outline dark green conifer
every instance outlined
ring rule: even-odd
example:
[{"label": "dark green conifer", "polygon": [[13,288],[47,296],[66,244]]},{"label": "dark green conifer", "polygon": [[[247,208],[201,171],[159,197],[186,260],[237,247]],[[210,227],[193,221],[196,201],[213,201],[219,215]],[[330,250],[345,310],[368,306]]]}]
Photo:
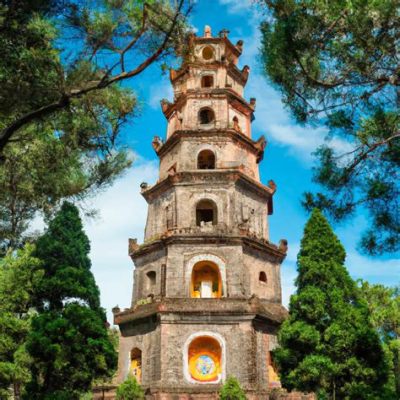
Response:
[{"label": "dark green conifer", "polygon": [[291,298],[289,310],[291,314],[281,327],[279,334],[280,347],[275,353],[275,358],[280,370],[281,379],[285,388],[309,392],[317,392],[320,399],[358,399],[379,399],[380,391],[387,379],[387,367],[383,350],[378,335],[370,323],[368,317],[368,309],[361,297],[357,287],[344,266],[345,250],[320,211],[315,209],[306,225],[297,262],[298,267],[297,292]]},{"label": "dark green conifer", "polygon": [[28,388],[27,398],[31,400],[61,399],[76,400],[83,393],[89,390],[94,379],[107,377],[113,373],[116,363],[116,355],[107,333],[105,313],[100,306],[99,291],[90,269],[91,264],[88,256],[90,249],[89,241],[83,230],[78,209],[72,204],[65,202],[56,216],[49,224],[47,231],[38,241],[36,255],[42,262],[44,274],[37,286],[35,301],[39,314],[32,322],[32,329],[28,342],[28,350],[33,359],[32,380]]}]

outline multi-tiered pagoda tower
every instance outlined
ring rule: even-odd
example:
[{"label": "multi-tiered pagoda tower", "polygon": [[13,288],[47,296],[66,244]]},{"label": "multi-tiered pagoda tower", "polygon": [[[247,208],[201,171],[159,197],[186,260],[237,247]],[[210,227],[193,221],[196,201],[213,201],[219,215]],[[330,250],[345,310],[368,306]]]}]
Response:
[{"label": "multi-tiered pagoda tower", "polygon": [[258,164],[263,158],[265,139],[252,140],[251,126],[256,100],[244,100],[243,92],[249,73],[249,67],[238,68],[238,61],[242,51],[242,41],[232,44],[227,37],[227,31],[220,32],[218,37],[212,37],[210,28],[206,26],[203,37],[193,35],[189,38],[186,56],[180,69],[171,71],[170,76],[174,91],[174,102],[162,100],[161,106],[168,123],[165,143],[158,137],[153,138],[153,146],[160,160],[159,179],[154,185],[141,184],[142,194],[148,203],[148,214],[143,245],[130,240],[129,253],[135,265],[133,294],[131,308],[124,311],[114,310],[115,320],[121,330],[118,381],[123,381],[129,373],[135,374],[151,399],[212,399],[227,376],[236,376],[251,398],[264,398],[268,390],[279,385],[270,352],[276,345],[276,332],[286,313],[281,303],[280,265],[285,256],[287,246],[283,240],[278,247],[269,241],[268,216],[273,212],[272,199],[276,188],[272,180],[267,187],[260,182]]}]

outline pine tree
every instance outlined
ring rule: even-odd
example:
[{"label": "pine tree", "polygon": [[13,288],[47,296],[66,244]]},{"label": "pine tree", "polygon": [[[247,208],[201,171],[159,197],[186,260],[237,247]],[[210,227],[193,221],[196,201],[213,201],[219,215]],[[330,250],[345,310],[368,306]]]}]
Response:
[{"label": "pine tree", "polygon": [[90,269],[91,264],[88,256],[90,248],[89,241],[84,232],[77,208],[72,204],[65,202],[56,216],[49,224],[47,231],[38,239],[36,255],[42,262],[44,274],[37,286],[35,302],[39,314],[32,322],[32,328],[28,340],[27,348],[33,359],[32,378],[27,390],[27,398],[44,400],[49,399],[64,399],[73,400],[78,399],[79,395],[89,390],[94,379],[108,376],[112,374],[116,364],[116,355],[106,329],[106,320],[104,310],[100,307],[99,292]]},{"label": "pine tree", "polygon": [[26,342],[30,329],[32,314],[31,310],[33,289],[37,280],[41,278],[40,261],[32,255],[34,251],[34,246],[27,243],[24,247],[14,252],[10,250],[4,258],[0,260],[0,399],[10,399],[19,400],[26,384],[30,379],[30,372],[31,360],[26,350]]},{"label": "pine tree", "polygon": [[291,298],[289,309],[290,316],[283,324],[279,333],[280,348],[275,352],[275,358],[279,368],[284,387],[308,392],[316,392],[321,399],[380,399],[379,389],[386,383],[388,371],[382,346],[378,335],[369,321],[367,305],[360,295],[358,288],[349,275],[344,265],[345,257],[345,250],[320,211],[315,209],[306,225],[297,262],[298,267],[297,292]]}]

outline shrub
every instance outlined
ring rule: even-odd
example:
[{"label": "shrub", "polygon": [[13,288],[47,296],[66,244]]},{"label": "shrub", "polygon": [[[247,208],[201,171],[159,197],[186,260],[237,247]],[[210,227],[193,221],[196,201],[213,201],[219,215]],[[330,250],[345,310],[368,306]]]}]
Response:
[{"label": "shrub", "polygon": [[228,378],[224,384],[221,388],[219,393],[220,399],[221,400],[246,400],[246,396],[243,390],[240,385],[239,381],[234,377],[228,377]]},{"label": "shrub", "polygon": [[116,396],[116,400],[144,400],[144,392],[143,390],[137,381],[135,377],[129,376],[117,389]]}]

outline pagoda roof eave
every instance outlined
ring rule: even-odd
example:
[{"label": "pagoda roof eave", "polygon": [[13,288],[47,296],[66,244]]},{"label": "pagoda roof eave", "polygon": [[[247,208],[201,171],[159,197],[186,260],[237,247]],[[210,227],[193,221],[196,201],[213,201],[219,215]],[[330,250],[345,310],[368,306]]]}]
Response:
[{"label": "pagoda roof eave", "polygon": [[[201,92],[201,97],[206,95],[211,97],[216,96],[225,96],[231,103],[235,108],[241,108],[240,111],[244,112],[250,115],[255,111],[255,107],[238,94],[231,88],[214,88]],[[193,89],[181,94],[174,103],[170,103],[164,100],[163,99],[162,106],[162,111],[165,117],[168,119],[170,118],[174,111],[181,109],[182,107],[187,101],[190,97],[198,98],[199,95],[197,89]]]},{"label": "pagoda roof eave", "polygon": [[286,319],[288,314],[286,309],[279,303],[258,299],[260,298],[254,296],[249,299],[243,298],[198,299],[192,298],[168,298],[156,299],[146,304],[137,305],[127,310],[114,314],[114,323],[120,326],[153,318],[161,319],[168,314],[174,314],[185,315],[188,317],[193,314],[197,318],[204,316],[210,318],[215,317],[216,319],[227,318],[244,319],[249,320],[257,318],[265,320],[278,325]]},{"label": "pagoda roof eave", "polygon": [[154,185],[147,188],[141,192],[142,196],[149,202],[153,198],[160,195],[171,187],[177,185],[182,182],[194,181],[207,182],[207,178],[215,178],[220,177],[226,182],[238,182],[267,200],[271,199],[276,191],[276,187],[272,180],[270,183],[271,187],[262,184],[246,174],[239,167],[237,168],[206,170],[192,170],[172,173],[165,178]]},{"label": "pagoda roof eave", "polygon": [[273,260],[280,263],[284,260],[287,254],[287,247],[284,249],[272,243],[265,239],[255,237],[250,235],[246,232],[240,233],[229,233],[225,232],[222,236],[220,231],[200,234],[197,232],[192,233],[187,233],[185,229],[178,228],[167,231],[163,234],[149,242],[137,246],[128,253],[133,261],[142,256],[160,249],[165,249],[167,246],[175,244],[188,244],[192,245],[208,243],[224,245],[234,245],[256,250],[264,253]]},{"label": "pagoda roof eave", "polygon": [[248,137],[232,128],[226,129],[194,130],[176,130],[161,147],[156,150],[156,154],[161,157],[167,152],[176,144],[177,144],[182,137],[206,137],[215,136],[228,137],[243,144],[251,151],[256,154],[258,162],[263,159],[264,152],[266,145],[266,141],[263,135],[256,141],[254,141]]}]

